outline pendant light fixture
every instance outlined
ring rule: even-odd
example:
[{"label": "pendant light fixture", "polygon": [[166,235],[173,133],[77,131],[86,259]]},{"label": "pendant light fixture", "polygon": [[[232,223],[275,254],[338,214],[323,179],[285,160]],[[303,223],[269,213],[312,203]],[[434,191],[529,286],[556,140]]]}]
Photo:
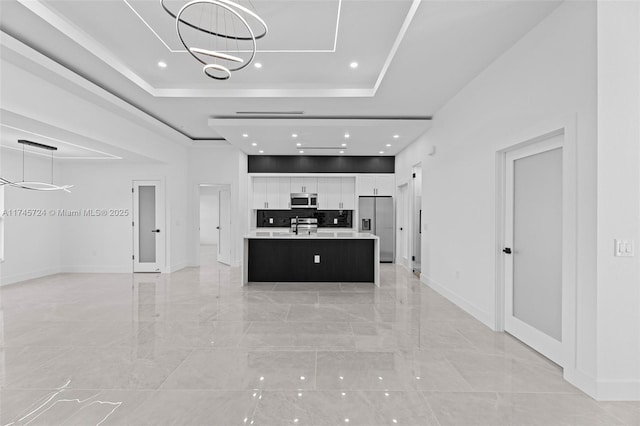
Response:
[{"label": "pendant light fixture", "polygon": [[188,53],[203,65],[203,73],[211,78],[218,80],[226,80],[230,78],[232,72],[246,68],[255,58],[257,45],[255,41],[267,35],[268,28],[264,20],[256,13],[250,0],[247,7],[240,4],[240,0],[192,0],[185,4],[178,10],[171,10],[167,5],[165,0],[160,0],[161,6],[175,21],[176,30],[178,37]]},{"label": "pendant light fixture", "polygon": [[[53,160],[53,152],[57,150],[57,147],[21,139],[17,142],[23,145],[22,166],[22,181],[16,182],[0,177],[0,186],[6,185],[22,189],[38,191],[56,191],[61,190],[67,192],[71,192],[68,190],[74,186],[72,185],[57,186],[53,184],[53,169],[54,165]],[[25,181],[25,145],[47,150],[51,152],[51,179],[50,183],[38,181]]]}]

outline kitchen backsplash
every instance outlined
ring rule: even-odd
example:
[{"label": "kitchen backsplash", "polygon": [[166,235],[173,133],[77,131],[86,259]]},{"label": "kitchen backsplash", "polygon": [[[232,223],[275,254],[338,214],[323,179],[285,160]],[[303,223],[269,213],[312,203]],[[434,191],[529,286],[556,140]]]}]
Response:
[{"label": "kitchen backsplash", "polygon": [[303,218],[314,217],[318,219],[318,228],[352,228],[353,210],[321,210],[299,209],[293,210],[257,210],[257,228],[272,227],[290,227],[291,219],[297,217]]}]

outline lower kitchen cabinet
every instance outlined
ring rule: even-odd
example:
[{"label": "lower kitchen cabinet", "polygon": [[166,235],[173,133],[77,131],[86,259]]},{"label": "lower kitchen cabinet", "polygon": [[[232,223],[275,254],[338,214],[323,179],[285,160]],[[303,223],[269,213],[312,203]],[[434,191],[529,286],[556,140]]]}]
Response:
[{"label": "lower kitchen cabinet", "polygon": [[251,239],[247,240],[248,248],[247,268],[248,270],[248,282],[375,282],[376,239],[319,239],[286,238],[282,239]]}]

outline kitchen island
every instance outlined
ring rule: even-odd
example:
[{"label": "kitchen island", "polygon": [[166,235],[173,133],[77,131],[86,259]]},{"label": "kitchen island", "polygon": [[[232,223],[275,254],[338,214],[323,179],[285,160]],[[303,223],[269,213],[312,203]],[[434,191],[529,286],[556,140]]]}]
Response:
[{"label": "kitchen island", "polygon": [[347,231],[326,232],[322,231],[315,233],[298,235],[283,231],[254,231],[244,237],[244,259],[242,280],[245,286],[250,282],[370,282],[380,286],[379,238],[372,234]]}]

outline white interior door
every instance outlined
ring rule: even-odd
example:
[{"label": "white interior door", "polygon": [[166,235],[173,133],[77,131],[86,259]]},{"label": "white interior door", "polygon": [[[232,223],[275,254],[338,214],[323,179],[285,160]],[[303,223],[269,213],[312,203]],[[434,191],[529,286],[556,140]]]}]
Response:
[{"label": "white interior door", "polygon": [[230,197],[230,190],[226,189],[219,192],[219,226],[218,224],[219,235],[218,254],[217,258],[218,262],[228,265],[230,265],[231,249],[231,210],[230,206],[231,202]]},{"label": "white interior door", "polygon": [[505,264],[505,330],[558,364],[563,364],[562,337],[562,142],[563,136],[556,136],[543,141],[508,153],[506,157],[505,242],[504,248]]},{"label": "white interior door", "polygon": [[398,187],[397,208],[397,246],[396,250],[397,256],[397,263],[408,266],[407,251],[407,244],[408,228],[407,213],[408,209],[407,202],[407,191],[408,185],[405,184]]},{"label": "white interior door", "polygon": [[422,229],[422,169],[420,164],[413,167],[412,182],[412,255],[412,271],[419,276],[421,272],[421,259]]},{"label": "white interior door", "polygon": [[160,180],[151,180],[147,181],[133,181],[133,242],[134,246],[133,267],[133,272],[163,272],[165,261],[166,230],[164,224],[165,217],[164,212],[165,207],[163,186]]}]

